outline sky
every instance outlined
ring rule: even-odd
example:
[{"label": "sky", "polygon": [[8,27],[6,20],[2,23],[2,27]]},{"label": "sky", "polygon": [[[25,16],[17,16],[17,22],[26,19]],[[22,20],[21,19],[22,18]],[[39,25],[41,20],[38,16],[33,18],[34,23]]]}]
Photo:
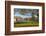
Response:
[{"label": "sky", "polygon": [[32,17],[32,12],[31,14],[28,10],[30,9],[26,10],[29,12],[24,15],[20,14],[19,10],[23,9],[21,8],[22,9],[18,8],[16,8],[14,9],[14,13],[15,15],[13,16],[19,16],[23,18],[27,18]]},{"label": "sky", "polygon": [[25,10],[29,13],[25,13],[25,15],[20,14],[20,10],[23,8],[14,8],[14,16],[19,16],[23,18],[27,18],[32,17],[32,11],[33,10],[35,14],[36,15],[39,10],[37,9],[30,9],[31,10],[30,12],[29,9],[28,9]]},{"label": "sky", "polygon": [[18,12],[17,13],[16,11],[15,16],[19,16],[23,18],[33,17],[32,16],[32,15],[33,14],[29,13],[25,15],[23,15]]}]

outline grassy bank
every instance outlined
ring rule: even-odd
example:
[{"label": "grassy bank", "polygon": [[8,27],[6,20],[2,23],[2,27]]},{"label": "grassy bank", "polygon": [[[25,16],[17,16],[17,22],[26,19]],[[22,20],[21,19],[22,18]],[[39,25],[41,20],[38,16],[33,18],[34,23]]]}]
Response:
[{"label": "grassy bank", "polygon": [[24,27],[35,26],[39,26],[39,23],[34,21],[29,21],[27,22],[16,22],[14,23],[14,27]]}]

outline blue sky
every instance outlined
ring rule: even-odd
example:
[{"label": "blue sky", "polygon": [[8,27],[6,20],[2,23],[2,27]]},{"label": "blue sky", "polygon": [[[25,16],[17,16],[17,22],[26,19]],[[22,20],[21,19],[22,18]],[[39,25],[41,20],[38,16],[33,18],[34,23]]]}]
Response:
[{"label": "blue sky", "polygon": [[19,10],[23,9],[21,8],[15,8],[14,11],[15,16],[19,16],[23,18],[33,17],[32,16],[31,10],[30,13],[28,8],[28,11],[27,9],[28,13],[25,13],[25,15],[20,14]]},{"label": "blue sky", "polygon": [[32,17],[32,14],[30,13],[26,13],[28,14],[23,15],[18,12],[17,13],[16,11],[15,16],[21,16],[19,17],[25,18]]},{"label": "blue sky", "polygon": [[14,8],[14,16],[19,16],[23,18],[27,18],[32,17],[32,11],[33,10],[36,16],[36,14],[40,11],[37,9],[29,9],[31,10],[30,12],[28,8],[27,10],[26,8],[27,13],[25,13],[25,15],[20,14],[20,10],[23,8]]}]

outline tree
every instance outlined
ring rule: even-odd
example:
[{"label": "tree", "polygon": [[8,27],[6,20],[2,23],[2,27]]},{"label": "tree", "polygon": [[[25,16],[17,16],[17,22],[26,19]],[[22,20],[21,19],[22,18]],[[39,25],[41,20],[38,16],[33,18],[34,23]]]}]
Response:
[{"label": "tree", "polygon": [[25,15],[29,13],[32,13],[32,10],[30,9],[20,9],[20,12],[19,10],[20,14]]},{"label": "tree", "polygon": [[[37,9],[33,9],[32,12],[32,20],[34,21],[38,21],[39,19],[39,12],[38,14],[39,10]],[[38,17],[33,16],[36,15]]]},{"label": "tree", "polygon": [[26,9],[20,9],[20,12],[19,10],[20,14],[25,15],[26,11]]},{"label": "tree", "polygon": [[33,22],[35,19],[34,15],[34,11],[32,9],[32,18]]}]

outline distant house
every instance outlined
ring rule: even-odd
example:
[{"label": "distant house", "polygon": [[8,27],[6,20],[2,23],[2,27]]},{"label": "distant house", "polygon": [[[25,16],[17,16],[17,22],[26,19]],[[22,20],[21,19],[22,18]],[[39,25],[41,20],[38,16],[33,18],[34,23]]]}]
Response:
[{"label": "distant house", "polygon": [[14,18],[14,22],[22,22],[24,19],[21,17],[15,16]]},{"label": "distant house", "polygon": [[28,21],[32,20],[31,16],[30,18],[24,18],[24,20]]},{"label": "distant house", "polygon": [[14,16],[14,22],[23,22],[32,20],[32,18],[31,17],[27,18],[23,18],[18,16]]}]

